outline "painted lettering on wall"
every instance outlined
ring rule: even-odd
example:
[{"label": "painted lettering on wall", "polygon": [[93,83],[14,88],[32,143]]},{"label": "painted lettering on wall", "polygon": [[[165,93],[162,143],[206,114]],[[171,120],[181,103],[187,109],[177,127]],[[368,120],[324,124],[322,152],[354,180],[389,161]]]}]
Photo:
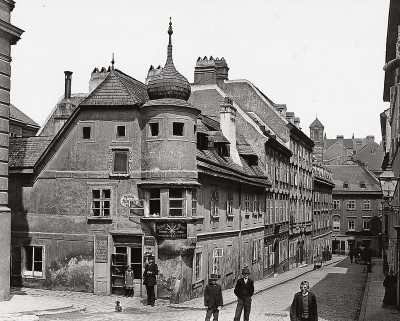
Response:
[{"label": "painted lettering on wall", "polygon": [[97,236],[96,238],[95,257],[95,261],[101,263],[105,263],[107,262],[108,254],[108,240],[107,236]]}]

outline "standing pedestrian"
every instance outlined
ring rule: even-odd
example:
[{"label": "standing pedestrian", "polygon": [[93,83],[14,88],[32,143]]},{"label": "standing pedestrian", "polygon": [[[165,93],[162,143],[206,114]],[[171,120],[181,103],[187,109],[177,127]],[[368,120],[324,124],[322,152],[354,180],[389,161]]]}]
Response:
[{"label": "standing pedestrian", "polygon": [[353,263],[354,252],[353,248],[350,248],[349,253],[351,263]]},{"label": "standing pedestrian", "polygon": [[242,273],[243,277],[238,280],[235,286],[234,292],[238,299],[235,314],[234,321],[240,321],[241,313],[244,308],[244,321],[249,321],[249,317],[251,308],[251,298],[254,293],[254,281],[249,278],[250,272],[248,268],[243,268]]},{"label": "standing pedestrian", "polygon": [[396,300],[397,294],[396,288],[397,278],[392,269],[391,269],[388,274],[385,278],[383,282],[383,286],[385,287],[385,292],[383,300],[382,308],[386,308],[395,307],[396,305]]},{"label": "standing pedestrian", "polygon": [[290,321],[318,321],[317,304],[315,295],[311,292],[309,292],[309,281],[302,281],[300,284],[300,292],[295,293],[291,306],[290,311]]},{"label": "standing pedestrian", "polygon": [[218,321],[219,312],[223,305],[222,288],[218,283],[217,285],[218,275],[216,274],[211,274],[209,280],[209,284],[205,286],[204,299],[204,303],[207,308],[206,316],[204,321],[210,321],[211,315],[213,315],[213,321]]},{"label": "standing pedestrian", "polygon": [[158,276],[158,268],[157,264],[155,264],[153,255],[149,257],[149,262],[145,267],[143,275],[144,280],[143,284],[146,286],[147,298],[147,305],[149,305],[154,306],[155,302],[155,295],[154,288],[157,282],[156,277],[157,274]]},{"label": "standing pedestrian", "polygon": [[132,270],[132,266],[131,268],[130,264],[125,272],[125,279],[124,283],[125,287],[125,297],[133,297],[134,293],[134,274]]}]

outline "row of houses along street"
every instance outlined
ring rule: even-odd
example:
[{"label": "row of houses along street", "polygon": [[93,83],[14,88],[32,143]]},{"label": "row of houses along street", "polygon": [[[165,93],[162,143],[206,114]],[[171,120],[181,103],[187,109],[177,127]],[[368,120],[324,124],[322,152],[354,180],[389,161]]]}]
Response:
[{"label": "row of houses along street", "polygon": [[[233,288],[242,268],[249,267],[253,280],[259,280],[313,263],[318,256],[326,260],[334,253],[344,254],[357,249],[369,248],[374,256],[384,256],[389,268],[396,270],[396,248],[391,249],[388,260],[384,241],[388,226],[382,230],[383,204],[378,178],[383,172],[381,166],[384,156],[389,157],[387,146],[376,143],[374,136],[346,139],[340,135],[330,140],[326,136],[322,122],[317,118],[309,127],[309,135],[302,130],[299,116],[288,110],[285,104],[275,103],[251,81],[229,79],[228,60],[211,56],[194,59],[194,82],[190,83],[175,67],[173,57],[173,30],[171,20],[166,27],[168,37],[160,37],[160,50],[167,50],[165,67],[150,66],[147,77],[143,82],[119,69],[113,56],[110,66],[95,68],[89,77],[88,93],[72,93],[72,71],[64,71],[65,84],[64,93],[42,127],[11,104],[7,124],[9,137],[8,160],[1,177],[8,186],[1,205],[10,207],[2,216],[3,235],[10,234],[12,238],[4,241],[12,250],[1,249],[2,259],[10,262],[8,269],[1,270],[2,300],[8,299],[10,285],[89,292],[99,295],[124,295],[124,272],[129,265],[133,268],[135,296],[146,296],[142,280],[143,268],[154,257],[159,269],[157,297],[178,303],[202,296],[210,274],[217,274],[223,289]],[[16,42],[23,30],[13,27],[8,46]],[[3,8],[8,16],[14,7],[8,5]]]}]

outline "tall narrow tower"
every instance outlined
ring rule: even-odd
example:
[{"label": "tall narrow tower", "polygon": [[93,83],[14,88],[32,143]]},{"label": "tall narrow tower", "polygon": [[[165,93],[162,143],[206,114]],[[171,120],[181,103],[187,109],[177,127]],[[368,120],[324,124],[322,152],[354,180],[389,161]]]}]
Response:
[{"label": "tall narrow tower", "polygon": [[318,160],[322,162],[323,161],[323,157],[324,137],[324,127],[320,121],[316,118],[313,123],[309,126],[310,130],[310,137],[314,142],[314,151],[313,151],[316,158]]}]

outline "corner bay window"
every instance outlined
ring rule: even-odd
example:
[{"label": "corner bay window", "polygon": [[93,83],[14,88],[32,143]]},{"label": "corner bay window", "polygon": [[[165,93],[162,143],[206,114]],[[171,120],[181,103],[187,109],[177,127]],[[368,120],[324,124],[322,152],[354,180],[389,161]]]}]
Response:
[{"label": "corner bay window", "polygon": [[92,216],[99,217],[109,217],[110,215],[111,197],[111,190],[109,189],[93,189],[92,192],[92,197],[91,212]]},{"label": "corner bay window", "polygon": [[[196,217],[197,197],[197,193],[196,189],[172,188],[151,188],[146,191],[146,196],[148,207],[148,213],[146,209],[145,215],[153,216],[166,217],[168,216],[173,217],[180,217],[188,215],[186,211],[191,205],[191,215]],[[187,195],[191,196],[192,203],[187,205]]]},{"label": "corner bay window", "polygon": [[159,216],[161,207],[160,206],[160,189],[152,189],[150,190],[149,191],[149,205],[150,215],[157,216]]}]

